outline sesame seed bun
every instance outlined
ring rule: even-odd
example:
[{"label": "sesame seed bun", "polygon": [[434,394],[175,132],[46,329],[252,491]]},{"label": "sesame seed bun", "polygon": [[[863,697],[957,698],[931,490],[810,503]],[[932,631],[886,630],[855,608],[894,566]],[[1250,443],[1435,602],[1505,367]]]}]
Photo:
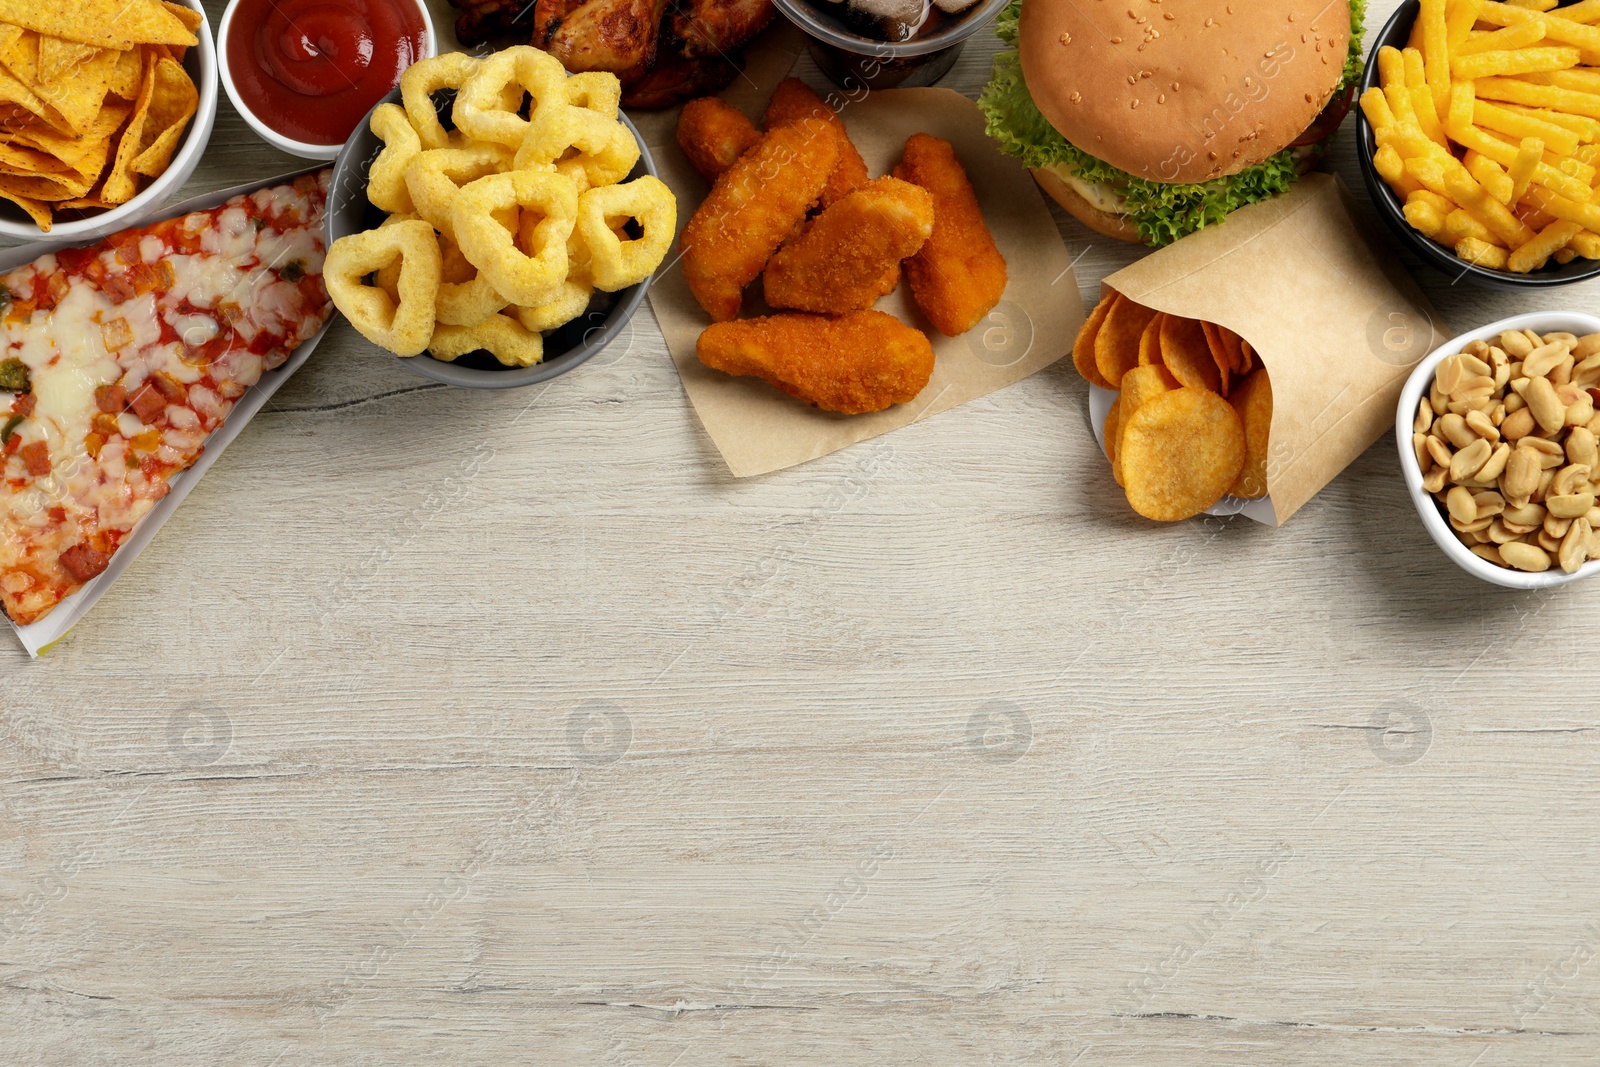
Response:
[{"label": "sesame seed bun", "polygon": [[1173,183],[1201,182],[1232,174],[1266,160],[1295,141],[1327,105],[1341,79],[1351,35],[1349,0],[1275,0],[1272,4],[1231,0],[1024,0],[1020,25],[1020,60],[1028,91],[1043,115],[1072,145],[1122,170],[1150,180]]}]

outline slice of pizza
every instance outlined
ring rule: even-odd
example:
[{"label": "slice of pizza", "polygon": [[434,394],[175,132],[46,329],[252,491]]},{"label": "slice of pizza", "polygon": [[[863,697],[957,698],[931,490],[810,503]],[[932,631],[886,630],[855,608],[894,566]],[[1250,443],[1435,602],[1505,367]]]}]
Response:
[{"label": "slice of pizza", "polygon": [[320,329],[331,309],[321,278],[323,211],[330,171],[236,197],[216,208],[117,233],[99,244],[47,254],[0,277],[0,605],[19,626],[35,622],[104,569],[138,523],[168,491],[171,477],[191,465],[242,394]]}]

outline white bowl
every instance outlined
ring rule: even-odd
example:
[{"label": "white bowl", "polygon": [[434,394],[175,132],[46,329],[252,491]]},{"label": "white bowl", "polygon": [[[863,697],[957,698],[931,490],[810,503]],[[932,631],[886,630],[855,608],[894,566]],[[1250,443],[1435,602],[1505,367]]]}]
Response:
[{"label": "white bowl", "polygon": [[1536,590],[1556,587],[1600,573],[1600,560],[1589,561],[1571,575],[1553,567],[1548,572],[1530,573],[1499,566],[1472,554],[1456,536],[1437,501],[1421,486],[1423,477],[1412,447],[1413,424],[1421,401],[1428,392],[1438,363],[1456,354],[1474,340],[1490,341],[1506,330],[1530,329],[1539,334],[1561,331],[1582,335],[1600,332],[1600,317],[1579,312],[1537,312],[1506,318],[1455,338],[1428,355],[1413,371],[1399,398],[1396,419],[1396,437],[1402,471],[1413,503],[1429,535],[1452,561],[1474,576],[1493,584],[1513,589]]},{"label": "white bowl", "polygon": [[[226,44],[232,21],[240,0],[230,0],[219,23],[217,41],[221,83],[232,105],[256,134],[269,144],[282,151],[303,158],[318,160],[334,160],[343,147],[343,142],[329,145],[315,144],[296,140],[285,136],[260,121],[241,99],[235,86],[230,69]],[[423,59],[438,55],[437,38],[427,3],[422,0],[383,0],[383,2],[400,2],[413,4],[420,11],[425,34]]]},{"label": "white bowl", "polygon": [[31,240],[87,237],[97,239],[138,223],[153,214],[169,201],[195,171],[211,135],[217,108],[217,52],[200,0],[177,0],[201,14],[202,22],[195,32],[199,43],[187,51],[183,65],[195,83],[199,96],[197,109],[167,169],[151,181],[134,197],[122,205],[81,219],[55,221],[47,234],[12,205],[6,204],[0,215],[0,234]]}]

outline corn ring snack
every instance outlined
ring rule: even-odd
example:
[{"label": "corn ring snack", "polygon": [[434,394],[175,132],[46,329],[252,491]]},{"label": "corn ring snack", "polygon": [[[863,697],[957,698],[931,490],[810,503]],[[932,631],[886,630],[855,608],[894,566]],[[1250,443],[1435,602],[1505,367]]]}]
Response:
[{"label": "corn ring snack", "polygon": [[[401,356],[415,356],[427,348],[435,327],[435,302],[440,284],[440,252],[432,227],[422,220],[410,220],[339,238],[329,248],[322,273],[330,296],[363,337]],[[365,285],[361,279],[399,259],[401,268],[396,283],[397,301],[381,288]]]},{"label": "corn ring snack", "polygon": [[[566,324],[586,311],[594,290],[588,250],[576,229],[568,239],[568,275],[555,297],[548,303],[535,307],[511,306],[508,310],[525,328],[542,331],[554,329]],[[518,247],[531,247],[538,218],[530,211],[524,214],[517,239]]]},{"label": "corn ring snack", "polygon": [[415,210],[411,196],[405,184],[405,168],[420,151],[420,140],[406,113],[398,104],[384,103],[374,109],[370,121],[371,131],[384,142],[384,146],[370,166],[367,193],[368,200],[379,209],[392,214],[413,214]]},{"label": "corn ring snack", "polygon": [[495,314],[483,323],[471,327],[443,325],[436,328],[428,348],[433,357],[447,362],[478,350],[487,350],[501,363],[508,366],[531,366],[542,361],[542,334],[528,329],[504,314]]},{"label": "corn ring snack", "polygon": [[620,105],[621,85],[620,80],[606,72],[583,72],[570,75],[566,81],[567,102],[571,105],[596,112],[612,119],[617,117]]},{"label": "corn ring snack", "polygon": [[540,165],[553,165],[557,171],[578,182],[579,190],[621,182],[632,170],[641,153],[637,141],[621,123],[597,111],[575,106],[562,100],[539,102],[530,118],[526,135],[516,152],[515,169],[527,169]]},{"label": "corn ring snack", "polygon": [[532,95],[535,107],[549,100],[567,103],[566,73],[560,61],[549,53],[526,45],[505,48],[481,61],[459,89],[452,115],[459,128],[468,136],[478,140],[499,143],[513,149],[521,145],[530,123],[518,114],[524,90]]},{"label": "corn ring snack", "polygon": [[[650,275],[663,260],[672,242],[676,224],[676,205],[670,190],[657,177],[646,175],[625,184],[592,188],[579,195],[577,230],[590,255],[593,281],[598,289],[613,292],[641,282]],[[613,227],[613,222],[634,219],[643,231],[639,238],[623,240]]]},{"label": "corn ring snack", "polygon": [[450,52],[415,62],[401,75],[400,84],[404,108],[424,150],[459,146],[466,140],[463,131],[446,131],[440,123],[431,94],[442,89],[459,90],[478,65],[478,59],[464,53]]},{"label": "corn ring snack", "polygon": [[[463,187],[453,202],[451,219],[455,237],[463,253],[510,303],[535,308],[554,300],[568,273],[567,243],[577,220],[578,196],[573,181],[557,173],[519,170],[482,177]],[[540,217],[523,249],[518,247],[514,236],[492,213],[510,207],[535,210]]]},{"label": "corn ring snack", "polygon": [[509,150],[496,144],[479,142],[463,147],[425,150],[419,153],[406,167],[405,180],[417,212],[437,230],[453,238],[452,205],[462,186],[472,181],[500,171],[507,165]]}]

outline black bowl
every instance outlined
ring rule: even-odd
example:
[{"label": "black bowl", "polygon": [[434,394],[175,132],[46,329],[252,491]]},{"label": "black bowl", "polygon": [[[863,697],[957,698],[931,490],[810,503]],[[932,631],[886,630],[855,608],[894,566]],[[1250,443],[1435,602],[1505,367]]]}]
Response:
[{"label": "black bowl", "polygon": [[[1577,258],[1564,265],[1551,261],[1544,267],[1527,274],[1520,274],[1473,265],[1457,257],[1453,250],[1429,238],[1412,228],[1403,215],[1403,202],[1378,173],[1372,159],[1377,147],[1372,127],[1363,114],[1359,114],[1357,122],[1358,155],[1364,182],[1379,212],[1402,243],[1416,252],[1419,257],[1446,274],[1486,288],[1513,290],[1553,288],[1588,280],[1600,275],[1600,261]],[[1420,8],[1419,0],[1406,0],[1379,33],[1372,43],[1360,87],[1361,94],[1378,85],[1377,52],[1385,45],[1404,48]]]},{"label": "black bowl", "polygon": [[[505,366],[487,352],[469,353],[452,362],[436,360],[425,352],[410,358],[394,357],[407,369],[426,378],[455,386],[489,389],[520,387],[545,381],[570,371],[606,347],[620,333],[644,301],[651,278],[611,294],[596,290],[585,313],[544,336],[544,360],[528,367]],[[377,227],[387,216],[366,199],[368,169],[384,145],[370,129],[370,111],[348,140],[336,159],[326,213],[326,238],[329,246],[340,236]],[[625,180],[657,174],[650,152],[630,120],[619,110],[618,117],[640,145],[640,159]],[[400,102],[400,88],[395,89],[376,104]],[[441,121],[447,122],[448,103],[441,103]]]}]

